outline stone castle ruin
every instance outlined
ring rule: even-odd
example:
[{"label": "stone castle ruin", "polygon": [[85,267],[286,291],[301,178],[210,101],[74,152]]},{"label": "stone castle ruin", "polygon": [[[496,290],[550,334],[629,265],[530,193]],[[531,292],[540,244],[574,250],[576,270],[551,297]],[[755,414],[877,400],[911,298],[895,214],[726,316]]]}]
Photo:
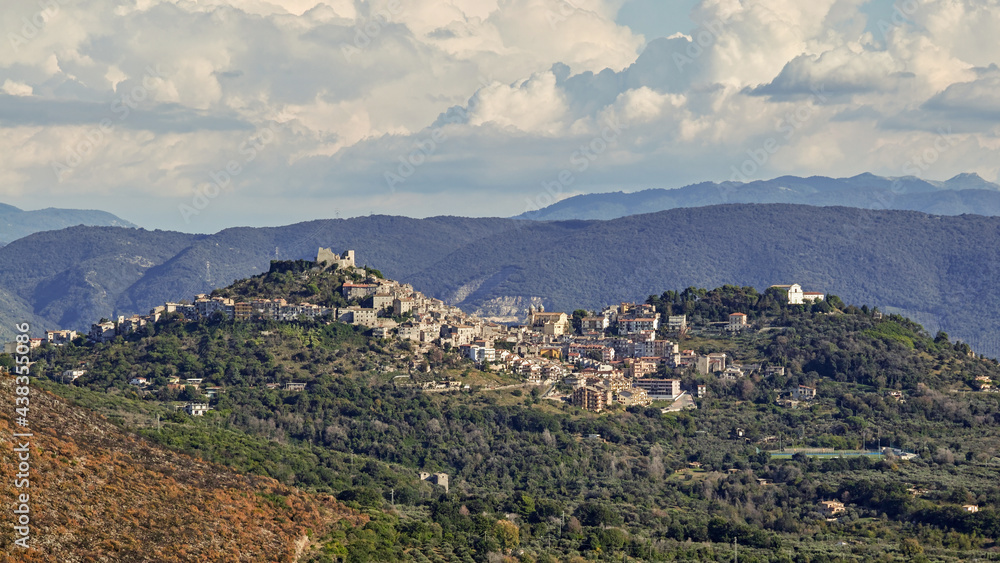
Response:
[{"label": "stone castle ruin", "polygon": [[343,255],[338,255],[328,248],[319,247],[316,260],[317,264],[325,264],[326,267],[335,266],[340,269],[355,267],[355,255],[354,250],[346,250]]}]

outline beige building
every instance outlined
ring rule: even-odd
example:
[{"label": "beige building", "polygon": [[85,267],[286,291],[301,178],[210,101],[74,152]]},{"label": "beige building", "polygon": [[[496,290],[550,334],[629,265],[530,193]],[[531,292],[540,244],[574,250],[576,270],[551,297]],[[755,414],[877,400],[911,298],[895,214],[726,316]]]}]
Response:
[{"label": "beige building", "polygon": [[559,336],[568,333],[572,331],[572,325],[567,314],[560,312],[554,312],[548,313],[541,309],[537,311],[529,307],[529,314],[528,325],[532,328],[546,335],[555,336]]},{"label": "beige building", "polygon": [[393,307],[394,299],[391,294],[379,292],[372,296],[372,308],[378,310],[384,310]]},{"label": "beige building", "polygon": [[354,250],[348,250],[342,255],[334,254],[331,249],[318,247],[316,262],[320,264],[326,263],[326,265],[331,266],[335,265],[340,268],[351,268],[355,267],[355,254]]},{"label": "beige building", "polygon": [[810,400],[815,398],[817,393],[816,388],[804,385],[800,385],[796,388],[793,388],[791,392],[792,398],[795,400]]},{"label": "beige building", "polygon": [[54,330],[52,331],[46,331],[46,339],[47,343],[58,346],[67,344],[77,336],[77,332],[72,330]]},{"label": "beige building", "polygon": [[673,315],[668,317],[667,326],[668,330],[675,331],[682,330],[687,328],[687,322],[686,315]]},{"label": "beige building", "polygon": [[394,315],[399,316],[412,311],[414,307],[414,300],[410,298],[397,298],[392,301],[393,313]]},{"label": "beige building", "polygon": [[584,332],[589,332],[593,331],[602,332],[610,326],[610,320],[605,316],[590,316],[582,318],[581,322],[581,327]]},{"label": "beige building", "polygon": [[829,517],[845,512],[846,510],[845,506],[842,502],[830,500],[831,501],[824,501],[820,502],[820,511],[825,515]]},{"label": "beige building", "polygon": [[728,330],[733,331],[738,331],[746,328],[747,324],[747,314],[740,312],[729,314]]},{"label": "beige building", "polygon": [[341,288],[343,296],[347,299],[362,299],[370,295],[374,295],[378,290],[378,285],[365,283],[360,284],[346,283]]},{"label": "beige building", "polygon": [[698,373],[705,374],[724,371],[726,367],[726,353],[712,353],[707,355],[697,357],[696,369]]},{"label": "beige building", "polygon": [[619,392],[617,395],[617,399],[619,403],[625,406],[648,406],[652,402],[646,390],[641,388],[634,387]]},{"label": "beige building", "polygon": [[575,389],[572,396],[573,401],[573,405],[583,408],[590,411],[599,412],[604,409],[609,405],[611,392],[608,390],[590,386],[583,386]]}]

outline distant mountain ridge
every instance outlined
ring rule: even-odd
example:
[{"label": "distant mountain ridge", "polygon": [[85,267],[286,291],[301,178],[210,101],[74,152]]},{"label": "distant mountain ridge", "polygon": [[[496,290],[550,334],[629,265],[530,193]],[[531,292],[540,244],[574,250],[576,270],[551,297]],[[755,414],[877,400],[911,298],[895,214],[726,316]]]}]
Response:
[{"label": "distant mountain ridge", "polygon": [[0,246],[36,232],[61,229],[78,225],[136,228],[136,225],[105,211],[49,208],[31,211],[26,211],[11,205],[0,203]]},{"label": "distant mountain ridge", "polygon": [[674,189],[658,188],[629,193],[619,192],[580,195],[567,198],[541,209],[522,213],[516,219],[545,220],[596,219],[605,220],[641,213],[647,213],[672,209],[732,203],[787,203],[820,206],[841,206],[865,209],[888,209],[909,210],[942,215],[959,215],[969,213],[1000,217],[1000,185],[985,180],[974,173],[960,174],[946,181],[930,181],[911,176],[891,178],[866,173],[848,178],[832,178],[817,176],[806,178],[788,176],[745,183],[735,182],[705,182]]},{"label": "distant mountain ridge", "polygon": [[909,316],[933,331],[942,329],[992,357],[1000,356],[1000,296],[994,280],[1000,279],[1000,217],[930,215],[909,211],[873,211],[840,207],[733,204],[636,215],[608,221],[527,221],[491,218],[438,217],[425,219],[383,216],[317,221],[275,228],[236,228],[209,235],[84,226],[35,234],[0,248],[0,331],[26,319],[38,330],[61,328],[87,329],[97,319],[115,314],[145,313],[164,302],[184,299],[267,270],[271,259],[315,258],[317,248],[355,249],[358,264],[375,266],[388,276],[478,315],[511,320],[524,317],[529,305],[543,304],[548,310],[594,309],[619,301],[639,301],[666,290],[731,284],[764,287],[779,283],[800,283],[807,290],[837,294],[848,303],[868,304]]}]

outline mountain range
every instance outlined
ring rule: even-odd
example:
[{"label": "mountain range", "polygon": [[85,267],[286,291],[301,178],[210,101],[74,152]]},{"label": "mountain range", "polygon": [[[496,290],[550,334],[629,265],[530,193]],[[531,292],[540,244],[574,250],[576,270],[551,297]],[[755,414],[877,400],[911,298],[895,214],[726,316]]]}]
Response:
[{"label": "mountain range", "polygon": [[101,317],[147,311],[164,302],[185,299],[268,269],[270,259],[313,258],[319,246],[356,250],[359,264],[375,266],[388,276],[475,313],[503,320],[522,319],[529,305],[543,305],[550,310],[596,309],[621,300],[645,300],[649,295],[691,286],[802,284],[806,290],[834,293],[849,303],[863,303],[911,316],[932,331],[943,329],[988,356],[1000,356],[1000,296],[994,288],[1000,269],[1000,218],[969,215],[955,217],[909,212],[778,204],[764,205],[733,204],[636,215],[608,221],[534,221],[445,217],[422,219],[382,216],[316,221],[275,228],[235,228],[208,235],[100,227],[80,227],[37,233],[0,248],[0,320],[5,331],[16,321],[30,320],[37,331],[58,327],[84,330]]},{"label": "mountain range", "polygon": [[48,208],[39,210],[26,211],[13,206],[0,203],[0,246],[36,232],[61,229],[77,225],[126,227],[135,229],[136,225],[105,211]]},{"label": "mountain range", "polygon": [[732,203],[789,203],[819,206],[842,206],[876,210],[892,209],[917,211],[941,215],[959,215],[969,213],[993,216],[1000,215],[1000,185],[987,181],[973,173],[961,174],[943,182],[925,180],[912,176],[889,178],[866,173],[849,178],[808,177],[785,176],[773,179],[748,182],[699,183],[675,189],[651,189],[630,193],[618,192],[579,195],[567,198],[540,209],[523,213],[515,218],[533,220],[612,219],[629,215],[673,209]]}]

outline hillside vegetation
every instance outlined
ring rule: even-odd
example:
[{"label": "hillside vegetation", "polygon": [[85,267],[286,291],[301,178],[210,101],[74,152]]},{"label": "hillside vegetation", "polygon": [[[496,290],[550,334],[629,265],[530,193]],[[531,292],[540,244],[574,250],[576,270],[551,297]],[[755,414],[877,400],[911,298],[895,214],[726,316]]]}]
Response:
[{"label": "hillside vegetation", "polygon": [[377,265],[387,277],[409,281],[417,290],[489,316],[524,318],[529,304],[543,304],[550,310],[599,307],[615,301],[640,300],[667,287],[714,287],[731,283],[764,287],[778,283],[801,283],[806,289],[835,293],[850,302],[865,303],[915,319],[933,332],[941,329],[971,345],[978,352],[1000,357],[1000,294],[992,290],[1000,272],[1000,218],[975,216],[945,217],[909,212],[780,205],[728,205],[631,216],[611,221],[532,222],[497,219],[433,218],[421,220],[380,216],[306,223],[278,228],[230,229],[211,236],[87,227],[40,233],[0,248],[0,300],[11,305],[0,310],[0,331],[9,331],[14,322],[32,321],[36,331],[66,327],[86,330],[95,319],[134,312],[143,313],[164,302],[184,300],[268,269],[270,259],[314,259],[318,246],[356,250],[359,263]]},{"label": "hillside vegetation", "polygon": [[880,177],[868,173],[849,178],[810,177],[806,178],[790,176],[746,182],[734,181],[719,183],[705,182],[673,189],[651,189],[628,193],[623,192],[586,194],[570,197],[541,209],[524,213],[517,218],[548,221],[590,219],[608,220],[626,216],[680,208],[698,207],[731,203],[786,203],[819,206],[840,206],[882,210],[886,209],[909,210],[942,215],[959,215],[968,213],[993,216],[1000,215],[1000,185],[984,180],[976,174],[960,174],[944,182],[927,181],[913,176],[894,178]]},{"label": "hillside vegetation", "polygon": [[[787,306],[776,292],[726,286],[657,293],[646,299],[663,314],[688,314],[695,329],[680,341],[683,348],[727,352],[734,361],[786,367],[785,375],[759,373],[733,382],[687,370],[674,373],[686,388],[705,383],[709,392],[694,411],[664,413],[657,407],[614,408],[598,415],[546,397],[546,387],[485,390],[485,382],[510,383],[479,371],[452,351],[424,359],[433,369],[422,375],[408,373],[417,352],[399,341],[374,339],[347,325],[314,321],[272,322],[212,320],[186,323],[171,317],[142,333],[105,344],[80,343],[37,350],[34,373],[52,379],[52,388],[169,448],[281,481],[285,485],[332,494],[370,517],[369,523],[315,535],[318,550],[309,561],[493,561],[505,555],[527,561],[596,559],[730,561],[735,538],[744,561],[955,561],[989,556],[1000,550],[1000,487],[995,480],[1000,432],[1000,394],[980,391],[981,377],[1000,382],[1000,367],[940,333],[933,336],[906,318],[847,305],[834,296],[814,306]],[[875,449],[879,443],[918,454],[915,460],[861,457],[824,460],[799,454],[790,459],[770,458],[779,440],[785,448]],[[168,389],[161,384],[172,374],[223,387],[204,418],[172,413],[173,400],[194,400],[191,389]],[[471,389],[433,394],[399,382],[398,376],[468,380]],[[777,405],[777,395],[799,384],[815,385],[819,398],[795,409]],[[710,325],[737,311],[749,314],[751,328],[735,336],[711,331]],[[449,473],[449,492],[415,477],[418,471]],[[844,501],[847,511],[830,521],[819,510],[821,500]],[[86,364],[88,373],[71,385],[58,384],[62,370]],[[268,389],[266,383],[292,380],[309,383],[305,392]],[[127,383],[137,373],[151,377],[155,385],[146,393]],[[961,505],[976,504],[976,514],[962,510]]]},{"label": "hillside vegetation", "polygon": [[[70,562],[103,561],[130,562],[150,561],[181,562],[193,561],[292,562],[311,545],[311,538],[338,529],[364,526],[368,518],[345,507],[327,494],[306,494],[262,475],[249,476],[166,449],[125,430],[98,415],[37,388],[30,394],[31,446],[31,486],[26,489],[15,489],[13,478],[0,482],[0,493],[4,506],[13,507],[16,494],[31,493],[31,540],[27,551],[13,546],[14,532],[7,524],[0,529],[0,542],[6,547],[0,562]],[[0,473],[11,477],[18,471],[12,433],[26,430],[12,425],[13,406],[0,410]],[[2,376],[0,383],[0,403],[14,405],[14,377]]]},{"label": "hillside vegetation", "polygon": [[37,232],[61,229],[77,225],[104,226],[135,228],[135,225],[112,214],[104,211],[48,208],[31,211],[25,211],[13,206],[0,203],[0,246]]}]

